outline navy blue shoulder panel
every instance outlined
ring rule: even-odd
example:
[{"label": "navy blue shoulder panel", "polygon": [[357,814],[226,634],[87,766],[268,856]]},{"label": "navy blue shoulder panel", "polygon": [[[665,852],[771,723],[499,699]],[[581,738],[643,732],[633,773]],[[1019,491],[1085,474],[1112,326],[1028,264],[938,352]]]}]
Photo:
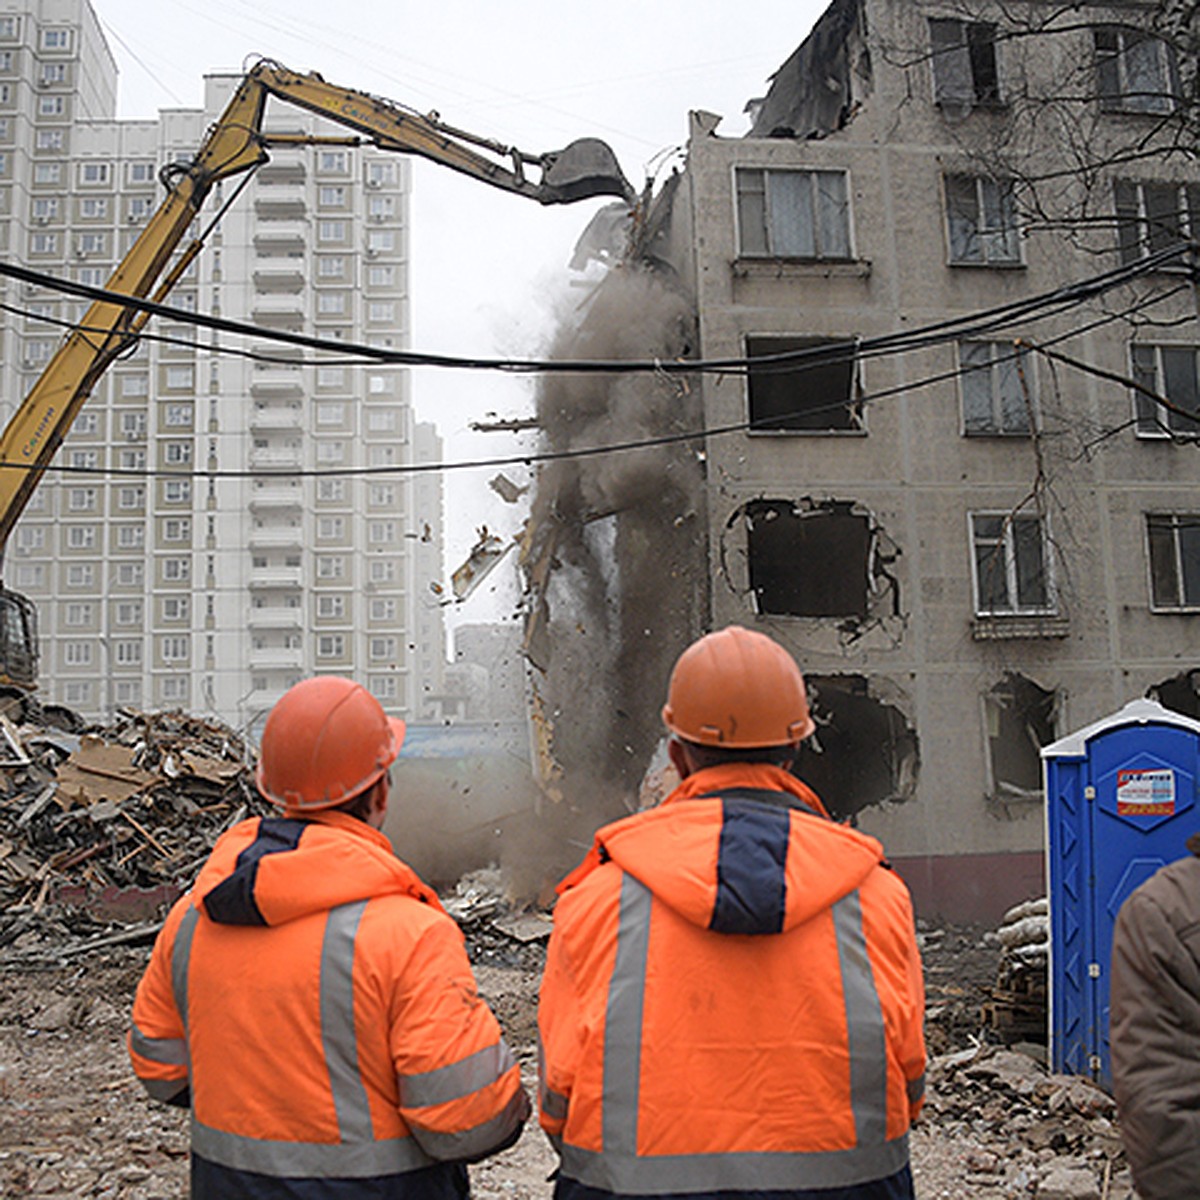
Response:
[{"label": "navy blue shoulder panel", "polygon": [[358,1178],[329,1178],[277,1177],[228,1167],[213,1163],[193,1154],[191,1168],[191,1200],[298,1200],[467,1200],[469,1189],[467,1170],[461,1163],[438,1164],[398,1175]]},{"label": "navy blue shoulder panel", "polygon": [[239,854],[233,873],[207,894],[203,902],[208,916],[217,923],[239,925],[266,925],[253,894],[259,862],[265,855],[295,850],[308,822],[287,818],[262,818],[255,840]]},{"label": "navy blue shoulder panel", "polygon": [[782,932],[786,906],[786,866],[790,829],[790,810],[736,797],[722,798],[723,822],[719,842],[716,897],[709,928],[717,932],[736,934],[770,934]]}]

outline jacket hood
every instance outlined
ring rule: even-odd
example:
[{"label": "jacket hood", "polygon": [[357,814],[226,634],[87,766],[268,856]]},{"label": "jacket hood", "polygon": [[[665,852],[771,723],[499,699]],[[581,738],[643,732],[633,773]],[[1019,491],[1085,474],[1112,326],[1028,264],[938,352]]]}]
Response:
[{"label": "jacket hood", "polygon": [[386,836],[345,812],[327,811],[305,820],[277,817],[251,819],[234,826],[219,838],[193,889],[194,902],[213,920],[222,924],[275,926],[348,903],[386,895],[406,895],[442,910],[436,895],[395,855]]},{"label": "jacket hood", "polygon": [[563,885],[565,891],[609,860],[641,882],[662,902],[696,926],[721,932],[761,934],[779,932],[801,925],[859,887],[871,872],[886,864],[879,841],[830,820],[819,800],[804,784],[780,768],[755,764],[731,764],[702,770],[688,777],[658,808],[619,821],[600,830],[590,855]]}]

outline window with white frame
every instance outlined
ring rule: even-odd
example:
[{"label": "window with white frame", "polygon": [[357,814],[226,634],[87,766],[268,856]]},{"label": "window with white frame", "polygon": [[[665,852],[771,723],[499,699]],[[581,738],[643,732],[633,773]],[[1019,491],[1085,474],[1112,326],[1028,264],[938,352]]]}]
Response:
[{"label": "window with white frame", "polygon": [[1018,217],[1013,182],[1008,180],[961,174],[949,174],[944,179],[951,263],[963,265],[1020,265],[1021,258]]},{"label": "window with white frame", "polygon": [[1151,608],[1157,610],[1200,610],[1200,513],[1159,513],[1145,515],[1151,584]]},{"label": "window with white frame", "polygon": [[346,375],[345,368],[324,366],[317,369],[317,384],[319,388],[344,388]]},{"label": "window with white frame", "polygon": [[161,599],[161,609],[162,619],[167,622],[186,622],[190,617],[190,597],[183,596],[165,597]]},{"label": "window with white frame", "polygon": [[[1200,183],[1117,180],[1114,185],[1119,255],[1124,264],[1192,239],[1200,238]],[[1187,249],[1181,248],[1180,256],[1167,258],[1163,266],[1187,265]]]},{"label": "window with white frame", "polygon": [[394,675],[370,675],[369,680],[369,688],[373,695],[382,703],[394,701],[398,699],[398,683]]},{"label": "window with white frame", "polygon": [[66,531],[66,545],[69,550],[93,550],[96,545],[96,525],[69,525]]},{"label": "window with white frame", "polygon": [[51,51],[70,51],[72,42],[71,28],[43,28],[40,32],[40,45],[42,50]]},{"label": "window with white frame", "polygon": [[394,541],[396,536],[396,525],[394,521],[370,521],[369,526],[369,543],[374,544],[386,544]]},{"label": "window with white frame", "polygon": [[[144,397],[149,394],[149,383],[148,376],[141,374],[128,374],[121,376],[120,386],[121,396],[129,398]],[[126,416],[137,416],[141,422],[140,430],[144,432],[146,419],[144,414],[126,414]]]},{"label": "window with white frame", "polygon": [[66,112],[66,101],[64,96],[60,95],[39,96],[38,107],[39,116],[47,117],[60,116]]},{"label": "window with white frame", "polygon": [[99,452],[95,450],[73,450],[70,454],[70,465],[76,470],[96,470],[99,466]]},{"label": "window with white frame", "polygon": [[346,450],[345,443],[339,440],[324,440],[317,443],[316,448],[316,457],[319,464],[325,465],[342,463],[345,459]]},{"label": "window with white frame", "polygon": [[67,586],[71,588],[90,588],[94,586],[95,580],[95,570],[93,564],[89,563],[69,564],[66,571],[66,578]]},{"label": "window with white frame", "polygon": [[372,559],[369,564],[369,577],[371,582],[383,584],[396,582],[396,563],[393,558],[385,559]]},{"label": "window with white frame", "polygon": [[66,680],[63,685],[63,695],[64,701],[67,705],[78,709],[85,708],[91,705],[93,689],[90,681],[84,680]]},{"label": "window with white frame", "polygon": [[1001,98],[996,45],[996,24],[955,19],[930,19],[930,28],[935,102],[941,105],[995,106]]},{"label": "window with white frame", "polygon": [[119,706],[125,706],[140,707],[142,703],[142,690],[140,680],[132,679],[113,679],[110,685],[113,690],[113,702]]},{"label": "window with white frame", "polygon": [[369,161],[366,166],[366,179],[368,184],[377,186],[394,183],[396,179],[395,163],[388,161]]},{"label": "window with white frame", "polygon": [[39,75],[40,81],[45,87],[68,82],[69,78],[68,64],[64,62],[46,62],[41,64]]},{"label": "window with white frame", "polygon": [[180,480],[168,479],[163,482],[162,497],[164,503],[173,504],[191,503],[192,487],[190,480]]},{"label": "window with white frame", "polygon": [[122,449],[119,455],[121,469],[137,471],[145,470],[146,464],[146,451],[142,449]]},{"label": "window with white frame", "polygon": [[173,466],[185,465],[191,463],[193,447],[190,441],[167,441],[163,447],[164,462],[168,465]]},{"label": "window with white frame", "polygon": [[118,524],[116,528],[116,544],[118,549],[125,550],[142,549],[145,544],[145,530],[143,525]]},{"label": "window with white frame", "polygon": [[372,483],[369,488],[369,504],[373,507],[393,508],[396,503],[396,490],[395,485],[388,483]]},{"label": "window with white frame", "polygon": [[[79,267],[76,271],[76,278],[78,282],[87,286],[98,287],[103,287],[107,279],[107,273],[105,269],[100,267]],[[146,342],[138,342],[136,347],[127,352],[126,358],[146,357]]]},{"label": "window with white frame", "polygon": [[317,616],[321,619],[344,619],[346,609],[344,596],[338,595],[317,595]]},{"label": "window with white frame", "polygon": [[344,256],[321,255],[317,257],[318,276],[322,278],[340,278],[344,276],[346,269]]},{"label": "window with white frame", "polygon": [[341,502],[345,500],[346,489],[345,480],[341,479],[319,479],[317,485],[317,500],[324,502]]},{"label": "window with white frame", "polygon": [[318,313],[325,315],[343,315],[347,309],[347,297],[344,292],[336,291],[322,291],[318,297]]},{"label": "window with white frame", "polygon": [[319,634],[317,640],[317,655],[318,659],[341,658],[345,656],[345,635],[334,633]]},{"label": "window with white frame", "polygon": [[346,238],[346,222],[339,220],[323,220],[318,223],[318,242],[344,242]]},{"label": "window with white frame", "polygon": [[166,387],[175,390],[190,390],[194,389],[195,379],[194,366],[190,364],[182,365],[168,366],[166,370]]},{"label": "window with white frame", "polygon": [[35,197],[32,202],[31,213],[34,220],[38,222],[48,221],[58,219],[59,201],[57,197]]},{"label": "window with white frame", "polygon": [[389,196],[373,196],[369,198],[368,207],[369,214],[372,218],[381,220],[392,218],[395,213],[395,197]]},{"label": "window with white frame", "polygon": [[1055,607],[1049,570],[1049,550],[1044,522],[1040,516],[1017,513],[975,513],[970,515],[974,573],[976,614],[981,616],[1054,613]]},{"label": "window with white frame", "polygon": [[45,545],[46,527],[40,526],[19,526],[17,532],[17,546],[19,551],[30,552],[43,549]]},{"label": "window with white frame", "polygon": [[143,618],[143,606],[141,601],[123,601],[116,604],[114,610],[114,623],[119,626],[141,626]]},{"label": "window with white frame", "polygon": [[964,434],[970,435],[1028,434],[1032,430],[1035,411],[1035,391],[1032,355],[1027,351],[1009,342],[959,342],[960,377]]},{"label": "window with white frame", "polygon": [[80,217],[87,219],[106,219],[108,214],[108,199],[104,197],[86,197],[80,200]]},{"label": "window with white frame", "polygon": [[174,634],[170,635],[162,635],[159,642],[161,659],[165,662],[179,662],[186,661],[190,656],[190,637],[185,634]]},{"label": "window with white frame", "polygon": [[94,411],[80,413],[73,426],[71,432],[73,436],[93,436],[99,432],[99,414]]},{"label": "window with white frame", "polygon": [[67,641],[63,643],[64,657],[64,664],[69,667],[90,666],[93,661],[93,644],[89,641]]},{"label": "window with white frame", "polygon": [[1168,115],[1176,110],[1180,90],[1177,67],[1173,52],[1167,43],[1140,29],[1110,25],[1098,27],[1093,31],[1096,63],[1098,95],[1102,111]]},{"label": "window with white frame", "polygon": [[141,639],[117,639],[114,645],[114,656],[117,666],[136,666],[141,664],[143,647]]},{"label": "window with white frame", "polygon": [[321,150],[318,157],[318,170],[322,173],[339,173],[344,174],[348,168],[348,156],[346,151],[340,150]]},{"label": "window with white frame", "polygon": [[345,519],[339,516],[325,516],[318,519],[318,537],[323,540],[343,540],[345,536]]},{"label": "window with white frame", "polygon": [[373,287],[393,287],[395,280],[395,267],[387,264],[376,264],[368,268],[368,284]]},{"label": "window with white frame", "polygon": [[17,587],[23,589],[39,589],[45,586],[45,564],[37,564],[22,563],[15,566],[15,579]]},{"label": "window with white frame", "polygon": [[118,563],[116,573],[117,581],[120,586],[134,586],[141,587],[144,582],[145,573],[144,564],[140,562]]},{"label": "window with white frame", "polygon": [[340,579],[344,577],[345,569],[345,561],[342,555],[319,555],[317,559],[317,578],[322,579]]},{"label": "window with white frame", "polygon": [[394,432],[398,426],[398,414],[396,409],[375,407],[368,410],[368,430],[373,433],[383,433]]},{"label": "window with white frame", "polygon": [[107,162],[84,161],[79,164],[78,171],[78,182],[83,186],[109,186],[111,178],[111,164]]},{"label": "window with white frame", "polygon": [[381,467],[393,465],[397,462],[397,448],[393,445],[371,445],[368,450],[369,465],[373,467]]},{"label": "window with white frame", "polygon": [[190,403],[173,403],[165,405],[164,416],[164,425],[173,428],[184,428],[192,426],[194,422],[194,404]]},{"label": "window with white frame", "polygon": [[163,522],[163,535],[164,541],[173,542],[191,542],[192,527],[190,518],[166,518]]},{"label": "window with white frame", "polygon": [[41,151],[61,151],[65,145],[64,132],[60,129],[43,129],[37,131],[35,138],[35,149]]},{"label": "window with white frame", "polygon": [[155,172],[153,162],[145,161],[132,161],[126,163],[126,184],[137,186],[155,183]]},{"label": "window with white frame", "polygon": [[65,622],[67,626],[76,627],[90,626],[94,623],[95,609],[93,604],[85,602],[68,603],[66,607]]},{"label": "window with white frame", "polygon": [[0,17],[0,39],[5,40],[15,40],[19,31],[18,17],[6,15]]},{"label": "window with white frame", "polygon": [[318,193],[318,204],[322,207],[344,207],[346,203],[347,189],[343,186],[326,185],[319,188]]},{"label": "window with white frame", "polygon": [[397,654],[397,639],[393,636],[374,636],[369,639],[369,656],[372,661],[394,661]]},{"label": "window with white frame", "polygon": [[30,236],[30,255],[50,255],[58,253],[59,238],[56,233],[33,232]]},{"label": "window with white frame", "polygon": [[[1136,431],[1139,437],[1200,436],[1200,347],[1187,345],[1156,345],[1137,343],[1131,347],[1133,378],[1138,387],[1134,392]],[[1156,402],[1152,397],[1160,397],[1169,403],[1169,408]]]},{"label": "window with white frame", "polygon": [[316,422],[318,426],[340,426],[345,423],[346,415],[346,405],[341,402],[321,402],[316,407]]},{"label": "window with white frame", "polygon": [[118,508],[124,510],[135,510],[142,509],[145,504],[145,485],[124,485],[119,488],[117,498]]},{"label": "window with white frame", "polygon": [[849,259],[851,255],[850,221],[847,176],[841,171],[752,169],[739,167],[736,171],[738,244],[741,256],[812,259]]},{"label": "window with white frame", "polygon": [[370,605],[370,616],[372,621],[391,622],[396,619],[397,611],[397,606],[395,598],[372,598]]},{"label": "window with white frame", "polygon": [[[132,222],[140,222],[149,216],[153,208],[152,201],[146,197],[132,197],[127,200],[127,218]],[[218,293],[214,287],[214,296]],[[216,306],[214,302],[214,310]]]},{"label": "window with white frame", "polygon": [[157,687],[161,702],[183,704],[188,701],[189,693],[189,678],[185,675],[180,674],[165,677],[157,681]]},{"label": "window with white frame", "polygon": [[93,487],[73,487],[68,490],[68,510],[75,512],[92,510],[96,506],[98,498],[98,489]]},{"label": "window with white frame", "polygon": [[370,395],[382,395],[391,393],[393,389],[393,378],[391,375],[377,374],[370,374],[368,377],[368,390]]},{"label": "window with white frame", "polygon": [[375,253],[389,253],[394,251],[396,242],[394,230],[379,230],[373,229],[368,232],[367,245],[368,252]]},{"label": "window with white frame", "polygon": [[61,180],[61,163],[37,163],[34,167],[34,183],[42,185],[58,185]]},{"label": "window with white frame", "polygon": [[125,411],[121,413],[120,426],[121,433],[128,439],[141,440],[145,438],[147,427],[147,416],[145,411]]},{"label": "window with white frame", "polygon": [[162,576],[165,582],[180,582],[187,581],[190,577],[190,571],[191,563],[188,557],[170,557],[162,559]]},{"label": "window with white frame", "polygon": [[391,302],[383,302],[371,301],[368,306],[368,320],[375,323],[395,324],[395,305]]}]

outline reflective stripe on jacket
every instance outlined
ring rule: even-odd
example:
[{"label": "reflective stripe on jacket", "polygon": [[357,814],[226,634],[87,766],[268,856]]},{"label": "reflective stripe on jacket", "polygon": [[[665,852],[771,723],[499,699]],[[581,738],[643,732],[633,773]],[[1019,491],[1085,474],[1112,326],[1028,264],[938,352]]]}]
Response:
[{"label": "reflective stripe on jacket", "polygon": [[344,813],[320,813],[312,820],[254,819],[223,835],[192,892],[173,906],[135,1000],[129,1047],[135,1070],[153,1097],[168,1101],[191,1095],[194,1196],[313,1197],[356,1196],[449,1198],[465,1195],[465,1171],[455,1161],[482,1157],[517,1136],[528,1109],[517,1066],[487,1005],[479,998],[458,928],[412,871],[395,857],[384,835]]},{"label": "reflective stripe on jacket", "polygon": [[879,842],[828,820],[814,794],[778,768],[743,764],[707,769],[689,777],[663,805],[601,829],[589,858],[562,886],[540,999],[540,1118],[563,1156],[558,1195],[690,1195],[769,1191],[799,1197],[814,1189],[847,1188],[846,1196],[909,1195],[907,1131],[924,1095],[923,988],[909,892],[883,862]]}]

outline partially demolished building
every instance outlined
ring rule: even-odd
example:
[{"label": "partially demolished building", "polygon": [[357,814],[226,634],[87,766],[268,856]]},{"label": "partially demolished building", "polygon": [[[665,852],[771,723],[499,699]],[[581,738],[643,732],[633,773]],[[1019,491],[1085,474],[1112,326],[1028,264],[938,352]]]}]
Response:
[{"label": "partially demolished building", "polygon": [[[1040,746],[1146,693],[1195,715],[1200,665],[1200,339],[1196,268],[1200,221],[1200,168],[1178,135],[1197,106],[1195,74],[1148,3],[1006,6],[961,0],[836,0],[775,76],[746,137],[720,137],[718,116],[692,113],[686,164],[647,213],[636,256],[690,299],[696,322],[689,358],[749,363],[747,369],[706,370],[686,402],[707,433],[691,447],[704,475],[700,521],[662,529],[706,546],[709,578],[696,584],[711,628],[738,622],[767,631],[789,647],[812,681],[819,729],[798,768],[838,814],[881,836],[925,913],[987,918],[1044,887]],[[680,638],[641,647],[640,678],[665,678]]]}]

